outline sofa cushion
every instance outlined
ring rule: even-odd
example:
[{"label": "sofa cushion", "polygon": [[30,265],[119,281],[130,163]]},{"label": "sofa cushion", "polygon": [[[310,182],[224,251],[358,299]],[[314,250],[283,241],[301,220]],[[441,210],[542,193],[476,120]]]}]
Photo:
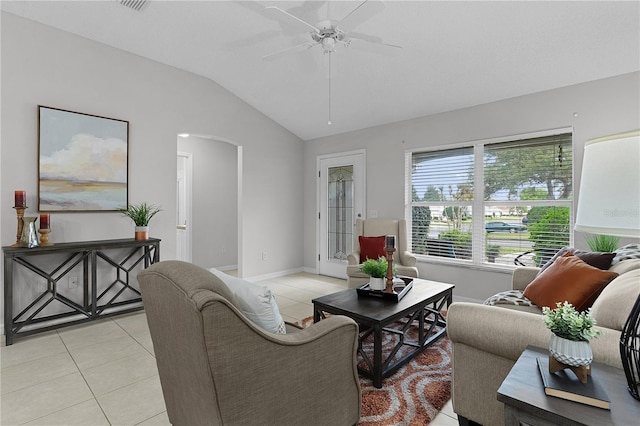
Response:
[{"label": "sofa cushion", "polygon": [[612,264],[613,260],[617,253],[612,253],[594,252],[581,250],[571,247],[563,247],[547,262],[540,268],[539,275],[543,272],[557,260],[558,258],[563,256],[568,253],[571,253],[577,256],[587,264],[602,270],[608,270]]},{"label": "sofa cushion", "polygon": [[214,268],[210,268],[210,272],[223,281],[234,295],[238,303],[240,309],[247,318],[255,324],[264,329],[273,333],[286,334],[286,327],[272,293],[268,287],[260,285],[235,277],[229,275]]},{"label": "sofa cushion", "polygon": [[368,259],[372,259],[376,260],[380,257],[384,257],[385,253],[384,249],[386,236],[384,235],[382,236],[359,236],[360,254],[360,261],[363,262]]},{"label": "sofa cushion", "polygon": [[541,274],[536,277],[524,290],[524,295],[540,307],[546,306],[554,309],[557,302],[569,302],[579,311],[585,310],[590,307],[604,287],[619,275],[614,272],[604,271],[589,265],[571,253],[568,253],[558,259]]},{"label": "sofa cushion", "polygon": [[598,326],[619,330],[623,330],[622,329],[640,292],[640,269],[635,269],[619,276],[612,281],[602,292],[593,304],[591,312],[593,317],[596,321]]},{"label": "sofa cushion", "polygon": [[621,275],[631,270],[640,269],[640,258],[635,259],[628,259],[618,262],[610,267],[609,271],[619,273],[617,274]]}]

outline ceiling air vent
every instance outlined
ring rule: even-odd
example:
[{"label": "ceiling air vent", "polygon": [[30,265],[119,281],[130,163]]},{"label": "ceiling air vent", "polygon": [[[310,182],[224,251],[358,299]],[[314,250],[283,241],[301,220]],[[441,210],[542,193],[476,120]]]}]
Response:
[{"label": "ceiling air vent", "polygon": [[121,5],[128,7],[137,11],[140,11],[143,6],[147,3],[147,0],[118,0]]}]

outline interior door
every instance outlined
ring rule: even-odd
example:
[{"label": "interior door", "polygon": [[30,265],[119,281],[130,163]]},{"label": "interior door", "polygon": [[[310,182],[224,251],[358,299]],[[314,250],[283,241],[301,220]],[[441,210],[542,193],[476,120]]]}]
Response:
[{"label": "interior door", "polygon": [[191,169],[192,159],[190,153],[178,153],[177,160],[177,223],[176,227],[177,247],[176,254],[177,260],[181,260],[191,262],[191,237],[190,224],[191,194]]},{"label": "interior door", "polygon": [[364,151],[318,157],[319,200],[318,205],[318,239],[319,243],[318,270],[320,274],[346,279],[347,256],[353,249],[353,236],[356,218],[362,218],[365,205],[365,156]]}]

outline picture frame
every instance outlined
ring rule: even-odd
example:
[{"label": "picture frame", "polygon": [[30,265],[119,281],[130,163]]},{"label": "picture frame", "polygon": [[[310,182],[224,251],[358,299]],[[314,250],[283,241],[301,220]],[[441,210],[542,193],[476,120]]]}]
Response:
[{"label": "picture frame", "polygon": [[128,121],[38,105],[38,210],[44,212],[98,212],[117,211],[128,206],[128,151],[129,125]]}]

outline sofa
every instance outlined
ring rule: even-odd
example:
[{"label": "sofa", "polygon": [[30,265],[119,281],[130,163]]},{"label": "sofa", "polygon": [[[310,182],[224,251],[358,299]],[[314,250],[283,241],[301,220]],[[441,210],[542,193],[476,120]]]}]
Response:
[{"label": "sofa", "polygon": [[[545,327],[540,306],[521,304],[497,304],[493,306],[478,303],[458,302],[450,306],[447,317],[448,335],[452,343],[452,394],[453,406],[461,425],[468,424],[498,425],[504,423],[504,405],[496,399],[498,389],[527,345],[548,348],[551,332]],[[640,259],[627,259],[615,263],[606,271],[618,273],[617,277],[604,286],[591,306],[591,312],[602,334],[591,342],[594,361],[622,368],[619,349],[621,331],[636,299],[640,293]],[[512,278],[512,289],[523,291],[539,276],[539,269],[534,267],[519,267],[514,270]]]}]

